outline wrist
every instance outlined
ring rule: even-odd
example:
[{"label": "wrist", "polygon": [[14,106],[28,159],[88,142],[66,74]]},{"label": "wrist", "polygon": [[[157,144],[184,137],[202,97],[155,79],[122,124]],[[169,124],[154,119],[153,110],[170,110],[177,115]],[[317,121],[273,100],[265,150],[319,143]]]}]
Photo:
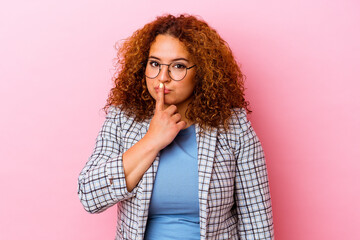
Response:
[{"label": "wrist", "polygon": [[158,143],[155,138],[151,136],[147,133],[140,141],[142,142],[142,144],[146,149],[146,151],[155,153],[156,154],[162,150],[162,148]]}]

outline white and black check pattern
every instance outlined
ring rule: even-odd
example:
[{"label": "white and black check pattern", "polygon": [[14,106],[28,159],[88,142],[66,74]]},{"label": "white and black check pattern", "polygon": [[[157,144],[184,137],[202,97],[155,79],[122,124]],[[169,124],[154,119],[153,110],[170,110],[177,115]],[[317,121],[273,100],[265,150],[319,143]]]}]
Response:
[{"label": "white and black check pattern", "polygon": [[[242,109],[235,109],[230,122],[230,130],[226,132],[218,130],[200,132],[199,126],[195,124],[198,154],[200,221],[200,228],[201,240],[210,239],[216,240],[231,239],[257,240],[262,239],[274,239],[272,211],[265,159],[261,144],[246,116],[246,111]],[[109,112],[96,140],[95,149],[80,174],[78,182],[78,195],[85,209],[92,213],[99,213],[116,204],[118,214],[116,239],[137,240],[143,239],[145,230],[152,190],[159,162],[159,154],[149,169],[145,173],[139,183],[131,192],[127,191],[122,162],[122,154],[143,137],[147,132],[150,121],[136,122],[133,118],[126,116],[118,107],[110,106]]]}]

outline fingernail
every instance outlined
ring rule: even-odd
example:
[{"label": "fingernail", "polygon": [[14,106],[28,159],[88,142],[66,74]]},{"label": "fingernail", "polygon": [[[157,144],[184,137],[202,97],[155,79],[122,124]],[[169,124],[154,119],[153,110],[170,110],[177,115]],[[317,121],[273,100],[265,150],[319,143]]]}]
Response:
[{"label": "fingernail", "polygon": [[163,83],[160,83],[159,88],[163,88]]}]

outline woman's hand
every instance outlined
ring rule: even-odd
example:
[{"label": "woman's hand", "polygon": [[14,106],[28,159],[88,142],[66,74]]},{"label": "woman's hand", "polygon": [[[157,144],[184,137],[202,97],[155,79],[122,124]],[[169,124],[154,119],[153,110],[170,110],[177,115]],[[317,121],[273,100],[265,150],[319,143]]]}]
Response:
[{"label": "woman's hand", "polygon": [[181,121],[181,115],[177,112],[177,108],[175,105],[171,105],[165,108],[164,103],[164,87],[162,84],[157,95],[155,112],[150,124],[148,131],[145,136],[123,154],[123,165],[127,188],[130,193],[138,183],[146,171],[151,165],[159,152],[161,150],[171,143],[181,129],[183,129],[186,125],[185,121]]},{"label": "woman's hand", "polygon": [[163,83],[160,83],[159,90],[157,93],[155,112],[153,117],[150,123],[149,129],[145,137],[150,139],[154,143],[158,149],[158,152],[164,148],[172,142],[181,129],[185,128],[186,122],[181,120],[181,115],[177,112],[177,108],[175,105],[171,105],[165,108],[164,103],[164,88]]}]

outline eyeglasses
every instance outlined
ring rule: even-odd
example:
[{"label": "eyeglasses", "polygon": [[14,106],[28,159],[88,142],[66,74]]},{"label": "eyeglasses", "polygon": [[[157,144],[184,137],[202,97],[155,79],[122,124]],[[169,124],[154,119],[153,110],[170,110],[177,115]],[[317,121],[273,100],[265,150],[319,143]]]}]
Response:
[{"label": "eyeglasses", "polygon": [[161,70],[161,66],[163,65],[168,66],[168,73],[171,79],[175,81],[180,81],[184,79],[187,74],[187,70],[188,70],[196,66],[197,65],[194,65],[190,67],[186,67],[183,63],[175,62],[168,64],[161,64],[156,61],[152,60],[148,60],[146,67],[145,74],[145,76],[151,79],[152,79],[156,78],[159,74]]}]

